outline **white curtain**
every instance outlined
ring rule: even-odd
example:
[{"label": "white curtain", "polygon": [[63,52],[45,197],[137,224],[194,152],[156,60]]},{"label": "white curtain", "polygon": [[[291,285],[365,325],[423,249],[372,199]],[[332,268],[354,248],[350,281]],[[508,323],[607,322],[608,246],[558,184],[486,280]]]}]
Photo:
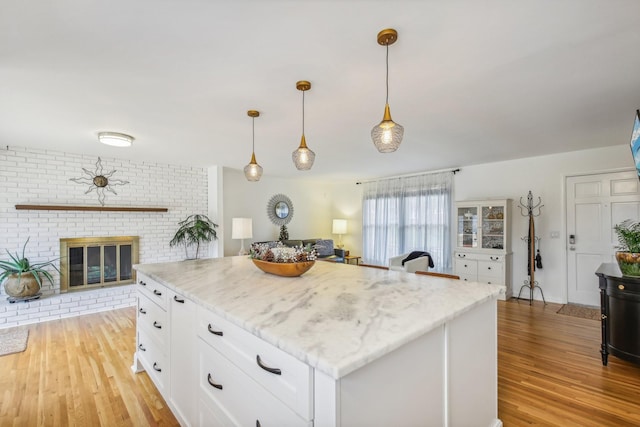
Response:
[{"label": "white curtain", "polygon": [[413,251],[426,251],[431,254],[437,271],[450,271],[452,266],[451,253],[451,229],[453,172],[443,172],[396,178],[363,183],[363,263],[386,266],[390,257]]}]

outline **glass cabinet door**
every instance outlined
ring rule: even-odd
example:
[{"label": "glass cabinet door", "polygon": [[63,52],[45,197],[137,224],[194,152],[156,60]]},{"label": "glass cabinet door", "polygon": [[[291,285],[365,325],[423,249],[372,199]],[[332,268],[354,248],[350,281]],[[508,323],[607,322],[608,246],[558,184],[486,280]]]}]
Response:
[{"label": "glass cabinet door", "polygon": [[504,249],[505,229],[505,215],[504,206],[482,206],[482,248],[489,249]]},{"label": "glass cabinet door", "polygon": [[458,233],[457,247],[463,247],[474,248],[478,246],[478,207],[460,207],[457,209]]}]

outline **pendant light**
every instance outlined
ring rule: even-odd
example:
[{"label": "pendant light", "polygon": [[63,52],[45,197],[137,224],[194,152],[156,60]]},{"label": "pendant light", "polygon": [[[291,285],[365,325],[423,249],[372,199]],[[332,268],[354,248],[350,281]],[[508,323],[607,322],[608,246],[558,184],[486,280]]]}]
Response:
[{"label": "pendant light", "polygon": [[315,153],[307,147],[304,131],[304,92],[311,88],[311,83],[307,81],[298,81],[295,87],[303,93],[302,102],[302,136],[300,144],[297,150],[292,153],[292,158],[295,165],[298,170],[308,170],[312,167],[315,157]]},{"label": "pendant light", "polygon": [[379,152],[384,153],[393,152],[397,150],[403,138],[404,128],[399,124],[394,122],[391,118],[388,99],[389,85],[389,67],[388,63],[389,53],[389,45],[393,44],[398,39],[397,31],[393,29],[386,29],[379,32],[377,38],[378,44],[386,46],[386,101],[384,115],[382,121],[372,129],[371,134],[372,139],[375,146]]},{"label": "pendant light", "polygon": [[256,162],[255,153],[255,126],[254,122],[256,117],[259,117],[260,113],[255,110],[248,110],[247,115],[252,118],[252,154],[250,163],[244,167],[244,173],[247,180],[253,182],[259,181],[261,177],[263,172],[263,168]]}]

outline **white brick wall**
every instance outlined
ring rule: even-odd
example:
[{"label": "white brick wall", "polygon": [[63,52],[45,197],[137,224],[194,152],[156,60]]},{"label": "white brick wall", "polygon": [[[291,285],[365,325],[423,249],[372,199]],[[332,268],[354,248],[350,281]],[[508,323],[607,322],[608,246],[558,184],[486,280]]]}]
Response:
[{"label": "white brick wall", "polygon": [[[25,255],[32,263],[59,257],[59,239],[65,237],[78,237],[136,235],[140,237],[140,263],[148,263],[180,260],[184,258],[184,248],[170,248],[169,243],[180,220],[193,213],[207,213],[207,173],[206,169],[102,157],[103,172],[117,171],[111,178],[129,181],[126,185],[113,186],[118,195],[106,191],[105,206],[167,207],[167,213],[147,212],[30,211],[14,209],[16,204],[37,204],[99,206],[96,191],[84,194],[89,187],[69,180],[85,176],[83,167],[94,173],[97,157],[66,153],[50,150],[40,150],[18,147],[1,147],[0,152],[0,259],[7,259],[6,250],[19,253],[26,239],[30,238]],[[82,301],[82,297],[73,299],[78,293],[59,295],[59,278],[56,270],[51,270],[54,277],[54,286],[46,282],[42,288],[43,299],[28,303],[7,304],[4,288],[0,289],[0,328],[25,323],[34,323],[33,319],[47,320],[84,313],[84,309],[68,305],[75,301]],[[91,312],[134,304],[136,300],[128,297],[124,302],[117,298],[120,288],[101,288],[101,300],[87,302]],[[38,306],[41,316],[34,312],[24,312]],[[45,312],[40,309],[48,305],[56,305]]]}]

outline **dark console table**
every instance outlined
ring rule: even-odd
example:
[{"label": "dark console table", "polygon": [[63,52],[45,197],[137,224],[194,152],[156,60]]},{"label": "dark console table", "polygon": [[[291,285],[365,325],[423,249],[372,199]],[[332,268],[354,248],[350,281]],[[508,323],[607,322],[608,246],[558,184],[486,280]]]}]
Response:
[{"label": "dark console table", "polygon": [[608,353],[631,362],[640,364],[640,278],[635,278],[622,276],[617,265],[613,263],[605,263],[600,265],[595,274],[599,277],[599,286],[601,298],[601,323],[602,337],[601,352],[603,365],[607,365]]}]

